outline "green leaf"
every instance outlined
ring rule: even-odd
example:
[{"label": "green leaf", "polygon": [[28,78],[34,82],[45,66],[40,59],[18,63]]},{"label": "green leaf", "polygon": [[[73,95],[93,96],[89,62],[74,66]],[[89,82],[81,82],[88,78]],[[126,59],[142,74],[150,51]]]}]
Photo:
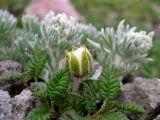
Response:
[{"label": "green leaf", "polygon": [[120,83],[116,78],[109,70],[110,69],[105,69],[102,73],[98,81],[98,85],[100,90],[100,93],[103,98],[103,99],[110,100],[114,100],[117,96],[119,92],[120,88]]},{"label": "green leaf", "polygon": [[[75,110],[79,111],[81,108],[84,108],[80,105],[80,100],[81,102],[82,97],[79,93],[75,92],[67,92],[66,101],[65,103],[67,107],[69,105],[71,107]],[[84,110],[85,109],[83,109],[83,110]]]},{"label": "green leaf", "polygon": [[89,85],[88,87],[86,83],[83,87],[82,97],[83,95],[81,103],[82,101],[83,104],[87,112],[91,112],[90,113],[95,111],[96,109],[96,98],[95,100],[94,96],[91,91],[89,87]]},{"label": "green leaf", "polygon": [[143,109],[138,107],[131,104],[119,104],[115,106],[118,108],[118,109],[132,112],[139,113],[144,113],[146,111]]},{"label": "green leaf", "polygon": [[61,117],[61,120],[91,120],[87,117],[83,117],[77,112],[73,110],[68,110],[70,111],[67,111],[63,114],[65,115]]},{"label": "green leaf", "polygon": [[95,99],[100,99],[99,95],[100,97],[99,92],[99,88],[97,82],[94,80],[87,80],[86,82],[88,86],[89,87],[91,92],[93,95]]},{"label": "green leaf", "polygon": [[68,87],[69,77],[68,73],[62,70],[61,70],[57,72],[56,72],[50,80],[48,81],[47,86],[47,96],[52,100],[53,100],[65,97],[66,93]]},{"label": "green leaf", "polygon": [[31,110],[26,117],[26,120],[50,120],[51,114],[49,111],[50,110],[46,107],[43,106],[39,107],[38,107]]},{"label": "green leaf", "polygon": [[28,74],[33,78],[35,78],[39,77],[39,76],[41,73],[45,65],[47,58],[47,54],[44,54],[43,52],[43,54],[38,51],[36,51],[34,55],[28,62],[24,67],[24,72]]},{"label": "green leaf", "polygon": [[20,79],[22,75],[21,73],[14,71],[10,71],[6,72],[0,76],[0,80],[6,80],[7,81]]},{"label": "green leaf", "polygon": [[41,82],[35,82],[35,85],[33,91],[33,95],[35,96],[41,100],[42,100],[46,99],[47,95],[46,93],[46,89],[47,87],[45,83]]},{"label": "green leaf", "polygon": [[129,120],[126,115],[120,112],[112,112],[108,113],[104,115],[100,116],[99,120]]}]

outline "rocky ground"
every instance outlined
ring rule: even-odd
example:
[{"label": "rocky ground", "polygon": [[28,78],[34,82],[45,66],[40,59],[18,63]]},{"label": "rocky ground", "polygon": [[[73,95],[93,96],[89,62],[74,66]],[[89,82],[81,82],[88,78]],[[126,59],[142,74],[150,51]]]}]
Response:
[{"label": "rocky ground", "polygon": [[[121,90],[121,92],[119,98],[119,102],[123,102],[132,103],[136,105],[145,109],[146,110],[145,114],[141,114],[125,113],[127,114],[129,119],[132,120],[160,120],[160,79],[146,79],[139,77],[137,77],[133,79],[133,80],[122,85]],[[5,81],[1,79],[0,82],[0,120],[24,120],[25,116],[28,112],[35,104],[35,99],[32,95],[31,91],[27,89],[16,80],[12,81]],[[22,69],[21,65],[16,62],[9,60],[5,61],[0,62],[0,78],[5,72],[12,71],[20,72],[23,70]]]},{"label": "rocky ground", "polygon": [[146,110],[145,114],[135,114],[127,113],[130,120],[153,120],[156,116],[157,118],[154,120],[160,120],[158,116],[159,113],[160,115],[160,79],[146,79],[139,77],[135,78],[134,78],[132,82],[122,85],[121,89],[121,93],[119,99],[120,103],[121,102],[131,103],[143,108]]},{"label": "rocky ground", "polygon": [[34,100],[35,100],[33,96],[32,95],[31,91],[25,88],[18,80],[14,80],[8,81],[1,79],[1,75],[2,76],[7,72],[21,72],[22,70],[22,69],[21,65],[16,62],[9,60],[4,61],[0,62],[0,120],[24,120],[27,113],[32,107],[34,104]]}]

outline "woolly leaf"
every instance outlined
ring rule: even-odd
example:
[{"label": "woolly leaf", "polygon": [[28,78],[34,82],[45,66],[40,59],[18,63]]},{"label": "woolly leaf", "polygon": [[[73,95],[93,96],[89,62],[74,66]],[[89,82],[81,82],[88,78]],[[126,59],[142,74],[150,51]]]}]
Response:
[{"label": "woolly leaf", "polygon": [[33,78],[34,78],[38,77],[41,73],[43,69],[45,66],[46,61],[47,59],[47,55],[46,54],[42,54],[38,52],[35,52],[34,56],[31,58],[25,66],[24,68],[24,72],[28,74]]},{"label": "woolly leaf", "polygon": [[111,112],[109,113],[108,113],[105,115],[100,116],[100,119],[98,120],[130,120],[126,117],[127,116],[120,112]]},{"label": "woolly leaf", "polygon": [[37,20],[39,19],[34,16],[28,15],[24,15],[22,18],[22,25],[25,30],[29,32],[35,33],[39,33],[40,31],[40,22]]},{"label": "woolly leaf", "polygon": [[50,80],[48,81],[47,86],[47,96],[52,100],[53,100],[65,97],[67,88],[68,88],[69,77],[68,73],[62,70],[61,70],[57,72],[56,72]]},{"label": "woolly leaf", "polygon": [[10,46],[12,42],[13,38],[13,35],[14,37],[16,31],[17,19],[12,15],[8,12],[6,11],[0,10],[0,46],[4,46],[5,45]]},{"label": "woolly leaf", "polygon": [[45,83],[41,82],[36,82],[33,90],[33,95],[35,96],[41,100],[45,99],[47,97],[46,93],[46,89],[47,87]]},{"label": "woolly leaf", "polygon": [[119,104],[115,106],[118,108],[118,109],[132,112],[139,113],[144,113],[145,111],[145,110],[136,106],[129,104]]},{"label": "woolly leaf", "polygon": [[9,59],[19,62],[20,61],[24,61],[24,59],[22,58],[24,58],[22,53],[21,52],[17,52],[17,49],[8,47],[4,47],[4,46],[0,48],[1,53],[0,56],[0,61],[4,60]]},{"label": "woolly leaf", "polygon": [[26,117],[26,120],[50,120],[51,114],[49,111],[50,110],[46,107],[42,106],[43,107],[38,107],[31,110]]},{"label": "woolly leaf", "polygon": [[98,84],[100,91],[100,93],[104,100],[105,99],[109,100],[113,100],[117,97],[120,87],[120,83],[115,77],[109,70],[110,69],[105,69],[102,73],[99,79]]}]

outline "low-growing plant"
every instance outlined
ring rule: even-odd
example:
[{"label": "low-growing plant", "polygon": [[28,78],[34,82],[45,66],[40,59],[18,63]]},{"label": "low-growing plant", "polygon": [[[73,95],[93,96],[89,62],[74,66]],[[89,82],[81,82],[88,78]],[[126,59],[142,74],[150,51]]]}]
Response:
[{"label": "low-growing plant", "polygon": [[[10,80],[14,78],[19,79],[27,88],[31,90],[34,96],[39,100],[40,104],[31,110],[26,116],[26,120],[47,120],[51,119],[66,120],[128,120],[123,111],[128,111],[138,113],[146,112],[143,109],[128,103],[119,103],[117,99],[120,89],[120,82],[119,78],[127,73],[138,69],[141,64],[150,60],[147,56],[148,51],[152,46],[153,31],[147,34],[145,31],[136,32],[136,28],[130,28],[129,25],[124,26],[124,21],[121,21],[117,29],[109,28],[98,30],[93,26],[80,23],[75,19],[71,17],[69,18],[64,14],[60,14],[56,15],[51,11],[40,24],[37,18],[29,15],[24,15],[22,19],[22,28],[16,27],[16,19],[6,11],[1,11],[0,14],[4,14],[0,19],[0,32],[10,31],[10,27],[4,22],[13,22],[12,19],[15,20],[12,32],[13,34],[3,34],[11,39],[2,40],[9,44],[4,44],[0,49],[1,51],[0,60],[10,59],[19,61],[24,67],[24,71],[21,73],[9,73],[4,75],[0,79]],[[2,29],[4,24],[6,29]],[[4,20],[10,18],[10,21]]]}]

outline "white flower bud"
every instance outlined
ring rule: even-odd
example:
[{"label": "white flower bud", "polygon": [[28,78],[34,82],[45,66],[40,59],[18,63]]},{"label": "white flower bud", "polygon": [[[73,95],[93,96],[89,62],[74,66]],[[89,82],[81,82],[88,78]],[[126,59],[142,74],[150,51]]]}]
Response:
[{"label": "white flower bud", "polygon": [[86,75],[89,71],[90,69],[91,59],[91,55],[89,51],[86,47],[82,46],[84,47],[76,48],[75,46],[71,52],[66,52],[66,57],[67,65],[72,75],[73,74],[75,76],[81,77]]}]

